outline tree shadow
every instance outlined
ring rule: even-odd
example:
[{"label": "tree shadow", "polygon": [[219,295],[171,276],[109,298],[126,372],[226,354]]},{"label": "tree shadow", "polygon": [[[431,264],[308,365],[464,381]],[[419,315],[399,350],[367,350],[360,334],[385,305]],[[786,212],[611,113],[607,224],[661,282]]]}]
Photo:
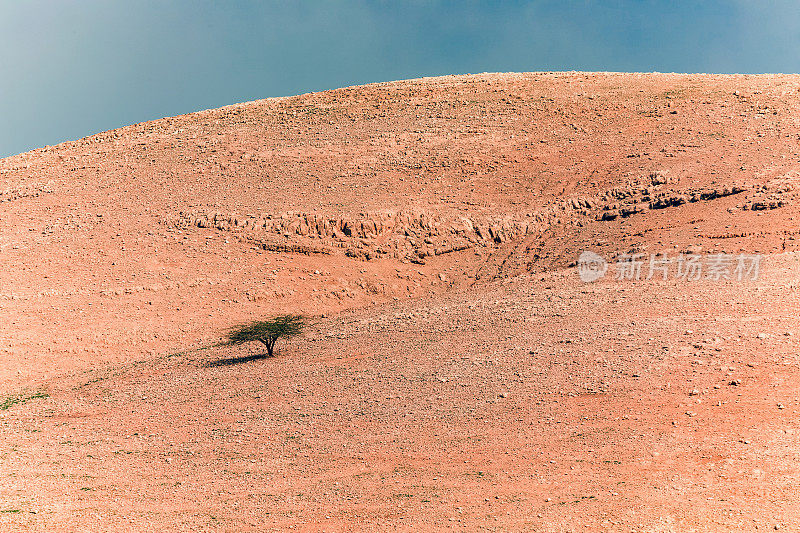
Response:
[{"label": "tree shadow", "polygon": [[257,354],[253,355],[235,357],[219,359],[214,361],[207,362],[203,366],[208,368],[212,367],[216,367],[236,365],[269,358],[268,354]]}]

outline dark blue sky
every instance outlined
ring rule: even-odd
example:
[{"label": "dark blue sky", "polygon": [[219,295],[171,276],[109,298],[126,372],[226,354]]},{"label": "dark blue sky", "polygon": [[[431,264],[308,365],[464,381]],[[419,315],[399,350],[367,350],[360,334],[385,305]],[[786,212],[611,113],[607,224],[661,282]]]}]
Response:
[{"label": "dark blue sky", "polygon": [[289,95],[363,83],[436,75],[485,72],[559,70],[749,73],[800,71],[800,3],[792,1],[584,1],[474,2],[468,1],[350,2],[148,1],[82,0],[78,2],[0,0],[0,157],[142,121],[266,97]]}]

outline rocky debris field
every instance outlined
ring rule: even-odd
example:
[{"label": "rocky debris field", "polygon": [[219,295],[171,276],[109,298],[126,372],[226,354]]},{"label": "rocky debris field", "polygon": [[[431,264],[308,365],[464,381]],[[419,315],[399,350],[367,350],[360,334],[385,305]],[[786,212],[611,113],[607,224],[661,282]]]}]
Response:
[{"label": "rocky debris field", "polygon": [[[798,189],[800,77],[584,73],[528,73],[441,77],[386,83],[252,102],[129,126],[0,160],[0,428],[0,530],[349,530],[422,529],[708,531],[792,529],[797,522],[797,391]],[[759,278],[627,279],[612,271],[595,283],[581,282],[575,262],[584,250],[611,262],[623,257],[753,255],[763,259]],[[230,325],[278,313],[303,313],[313,324],[271,360],[253,360],[256,347],[215,347]]]},{"label": "rocky debris field", "polygon": [[387,304],[316,320],[303,337],[283,346],[278,358],[253,362],[248,349],[214,348],[170,354],[53,377],[38,386],[49,396],[29,399],[0,412],[4,512],[0,527],[10,530],[96,529],[365,529],[636,530],[722,530],[791,529],[796,516],[794,493],[798,474],[798,325],[794,315],[798,302],[800,256],[791,254],[773,258],[759,282],[648,282],[609,281],[579,285],[575,269],[490,283],[482,289]]}]

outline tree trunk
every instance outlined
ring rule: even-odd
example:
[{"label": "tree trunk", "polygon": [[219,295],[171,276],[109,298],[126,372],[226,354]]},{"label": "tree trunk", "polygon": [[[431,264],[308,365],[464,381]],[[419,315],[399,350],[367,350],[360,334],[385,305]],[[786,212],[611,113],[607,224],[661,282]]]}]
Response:
[{"label": "tree trunk", "polygon": [[274,346],[277,339],[274,339],[271,338],[267,339],[258,339],[266,346],[267,350],[267,357],[272,357],[273,355]]}]

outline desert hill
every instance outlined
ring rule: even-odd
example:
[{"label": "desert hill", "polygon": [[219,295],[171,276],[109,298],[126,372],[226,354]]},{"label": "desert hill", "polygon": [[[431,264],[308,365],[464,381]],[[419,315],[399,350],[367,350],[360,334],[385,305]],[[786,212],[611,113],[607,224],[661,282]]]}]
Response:
[{"label": "desert hill", "polygon": [[[795,515],[781,500],[791,488],[795,449],[785,442],[794,422],[778,426],[765,413],[781,402],[783,417],[797,376],[785,363],[794,361],[796,287],[800,137],[800,75],[743,76],[589,73],[535,73],[456,76],[391,82],[246,103],[139,124],[0,160],[0,307],[5,318],[0,324],[0,394],[22,399],[44,390],[51,396],[0,411],[5,447],[23,443],[0,475],[28,469],[0,498],[19,511],[5,522],[41,530],[76,523],[121,528],[130,523],[232,529],[329,523],[332,529],[389,523],[397,527],[466,525],[557,528],[602,519],[648,530],[724,525],[784,523]],[[580,282],[573,266],[584,249],[612,260],[622,254],[691,253],[765,254],[764,278],[746,285],[730,280]],[[301,312],[314,317],[314,325],[280,364],[207,366],[214,359],[242,355],[229,349],[207,349],[230,324],[278,312]],[[781,467],[765,474],[760,453],[719,451],[768,434],[762,445]],[[713,481],[691,478],[688,471],[735,457]],[[760,511],[741,473],[745,467],[772,501]],[[721,499],[727,493],[745,514],[729,515],[726,504],[698,507],[691,498]],[[730,408],[721,415],[693,402],[708,395]],[[104,460],[86,468],[73,461],[88,450]],[[83,495],[76,484],[85,468],[93,482]],[[570,451],[575,462],[561,464],[557,449]],[[129,480],[113,484],[109,467]],[[276,509],[271,517],[257,512],[266,503]],[[52,448],[58,440],[82,443]]]},{"label": "desert hill", "polygon": [[794,201],[800,143],[797,130],[800,79],[790,76],[713,76],[554,73],[459,76],[386,83],[248,103],[133,126],[3,159],[0,234],[5,267],[0,275],[1,302],[18,323],[6,323],[4,353],[62,364],[65,345],[71,361],[89,366],[109,352],[131,355],[143,350],[177,349],[212,337],[229,322],[279,309],[317,314],[486,278],[569,265],[587,247],[611,254],[633,250],[655,252],[693,246],[737,252],[794,249],[796,229],[783,223]]}]

